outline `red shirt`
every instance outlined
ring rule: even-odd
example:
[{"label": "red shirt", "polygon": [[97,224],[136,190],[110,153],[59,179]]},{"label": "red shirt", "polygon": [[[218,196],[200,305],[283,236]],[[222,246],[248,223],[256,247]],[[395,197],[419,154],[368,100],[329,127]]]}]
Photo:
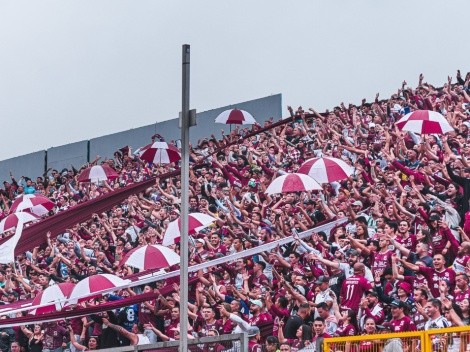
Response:
[{"label": "red shirt", "polygon": [[362,276],[354,275],[346,279],[343,282],[340,294],[341,298],[342,306],[348,309],[352,309],[357,312],[358,311],[360,302],[365,292],[372,289],[372,286],[367,279]]},{"label": "red shirt", "polygon": [[268,313],[260,313],[259,315],[250,317],[248,321],[249,324],[253,326],[257,325],[258,326],[263,324],[261,323],[269,322],[273,320],[271,315]]},{"label": "red shirt", "polygon": [[407,316],[404,316],[400,319],[394,319],[390,321],[391,329],[392,332],[401,332],[412,331],[416,331],[416,327],[411,318]]},{"label": "red shirt", "polygon": [[450,282],[451,290],[453,290],[455,286],[455,279],[456,275],[454,269],[445,268],[442,272],[438,272],[433,268],[423,266],[419,266],[419,272],[423,274],[426,278],[429,284],[429,288],[434,298],[440,296],[439,285],[439,281],[443,280],[447,280]]},{"label": "red shirt", "polygon": [[372,273],[374,277],[378,274],[382,274],[385,268],[390,267],[391,267],[391,257],[394,251],[388,250],[385,252],[376,252],[374,255],[372,267],[371,266]]}]

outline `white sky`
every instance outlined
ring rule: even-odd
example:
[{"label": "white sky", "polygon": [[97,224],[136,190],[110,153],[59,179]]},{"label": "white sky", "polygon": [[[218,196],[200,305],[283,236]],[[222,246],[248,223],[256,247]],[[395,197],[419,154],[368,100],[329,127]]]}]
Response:
[{"label": "white sky", "polygon": [[309,0],[231,1],[209,0],[192,1],[118,0],[42,1],[0,0],[0,115],[1,127],[0,160],[23,154],[141,126],[176,117],[181,108],[181,45],[191,44],[191,107],[201,111],[282,92],[285,105],[312,107],[322,110],[332,107],[342,101],[357,103],[364,97],[371,101],[378,91],[384,98],[396,91],[403,79],[416,86],[418,74],[422,72],[428,82],[440,85],[459,68],[464,72],[470,70],[468,28],[470,1],[404,0],[383,1],[373,0]]}]

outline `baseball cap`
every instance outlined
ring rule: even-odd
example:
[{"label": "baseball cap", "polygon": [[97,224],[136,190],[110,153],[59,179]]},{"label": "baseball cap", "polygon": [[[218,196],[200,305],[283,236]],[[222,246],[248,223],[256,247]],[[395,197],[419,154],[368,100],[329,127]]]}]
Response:
[{"label": "baseball cap", "polygon": [[250,302],[251,304],[259,306],[261,308],[263,308],[263,303],[259,300],[250,300]]},{"label": "baseball cap", "polygon": [[376,291],[374,290],[368,290],[370,291],[366,291],[366,297],[367,295],[371,295],[377,297],[378,297],[378,295]]},{"label": "baseball cap", "polygon": [[196,241],[201,243],[204,244],[205,244],[205,243],[204,239],[200,238],[199,238],[197,239],[196,240]]},{"label": "baseball cap", "polygon": [[255,336],[260,333],[260,329],[256,326],[251,326],[248,330],[247,332],[248,336],[248,337],[252,337]]},{"label": "baseball cap", "polygon": [[361,201],[357,200],[351,204],[354,206],[361,206],[362,208],[363,204]]},{"label": "baseball cap", "polygon": [[406,282],[401,282],[398,287],[402,289],[408,294],[410,294],[412,288],[410,284]]},{"label": "baseball cap", "polygon": [[432,214],[429,218],[430,221],[437,221],[441,220],[441,217],[440,216],[436,214]]},{"label": "baseball cap", "polygon": [[329,282],[329,278],[323,275],[322,275],[320,276],[319,276],[315,283],[315,284],[319,285],[318,284]]},{"label": "baseball cap", "polygon": [[400,307],[398,308],[403,308],[404,306],[402,301],[398,300],[394,300],[393,302],[392,300],[391,306]]}]

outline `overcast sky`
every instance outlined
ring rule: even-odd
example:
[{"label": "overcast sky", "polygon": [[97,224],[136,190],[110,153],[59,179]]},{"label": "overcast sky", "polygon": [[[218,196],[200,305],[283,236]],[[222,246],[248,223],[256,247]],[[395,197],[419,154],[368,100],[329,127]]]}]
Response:
[{"label": "overcast sky", "polygon": [[464,72],[470,70],[470,47],[468,37],[470,1],[401,0],[385,1],[346,0],[192,1],[117,0],[37,1],[0,0],[0,115],[1,127],[0,160],[47,148],[133,128],[176,117],[181,108],[181,45],[191,44],[191,107],[201,111],[282,92],[284,105],[312,107],[322,111],[343,101],[357,103],[364,97],[371,101],[378,91],[384,98],[395,92],[403,80],[415,85],[421,71],[429,83],[440,85],[459,68]]}]

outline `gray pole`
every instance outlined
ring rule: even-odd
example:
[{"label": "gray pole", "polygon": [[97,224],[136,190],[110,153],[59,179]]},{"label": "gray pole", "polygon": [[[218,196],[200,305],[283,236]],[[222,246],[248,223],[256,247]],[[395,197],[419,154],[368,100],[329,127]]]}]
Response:
[{"label": "gray pole", "polygon": [[181,258],[180,269],[180,337],[179,352],[188,352],[187,335],[188,329],[187,325],[188,317],[188,233],[188,205],[189,199],[188,195],[189,185],[189,129],[190,123],[189,104],[190,82],[190,45],[182,45],[182,102],[181,125],[181,154],[182,158],[181,173],[181,220],[180,253]]}]

